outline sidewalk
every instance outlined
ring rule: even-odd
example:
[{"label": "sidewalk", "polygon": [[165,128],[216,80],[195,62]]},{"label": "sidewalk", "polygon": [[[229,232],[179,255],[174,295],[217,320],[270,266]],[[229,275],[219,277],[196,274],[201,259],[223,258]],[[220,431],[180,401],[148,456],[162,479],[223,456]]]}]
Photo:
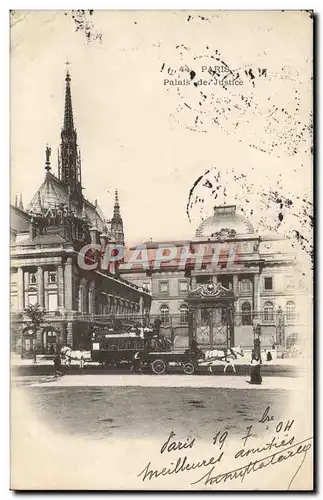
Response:
[{"label": "sidewalk", "polygon": [[[11,366],[53,366],[53,359],[45,359],[49,357],[47,356],[38,355],[37,358],[36,363],[34,363],[33,359],[21,359],[20,355],[11,355]],[[298,358],[276,358],[278,359],[273,358],[272,361],[268,362],[263,359],[262,362],[262,366],[285,366],[298,367],[303,364],[302,359]],[[247,352],[244,357],[240,357],[235,360],[234,363],[236,366],[241,365],[249,365],[251,357]],[[80,361],[72,360],[71,365],[78,366]],[[98,363],[93,362],[89,363],[85,363],[88,365],[97,366],[101,365]],[[218,363],[220,366],[224,366],[222,362],[218,361],[220,362],[215,362],[215,367]]]},{"label": "sidewalk", "polygon": [[[300,384],[295,384],[295,379],[291,377],[277,377],[268,376],[264,377],[262,385],[253,385],[248,382],[251,377],[227,375],[222,377],[211,375],[200,376],[196,375],[186,376],[181,374],[165,375],[157,375],[115,374],[105,375],[91,374],[87,375],[83,374],[77,374],[73,375],[67,375],[57,378],[42,380],[29,380],[29,387],[82,387],[131,387],[162,388],[218,388],[248,390],[278,390],[297,390]],[[17,383],[24,381],[18,378]]]}]

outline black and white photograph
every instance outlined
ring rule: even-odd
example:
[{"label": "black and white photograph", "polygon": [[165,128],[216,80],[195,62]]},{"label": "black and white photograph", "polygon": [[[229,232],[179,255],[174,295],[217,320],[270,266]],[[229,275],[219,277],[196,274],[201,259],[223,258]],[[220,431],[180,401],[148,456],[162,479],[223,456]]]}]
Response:
[{"label": "black and white photograph", "polygon": [[11,490],[186,491],[313,491],[313,39],[314,11],[298,10],[10,10],[10,248]]}]

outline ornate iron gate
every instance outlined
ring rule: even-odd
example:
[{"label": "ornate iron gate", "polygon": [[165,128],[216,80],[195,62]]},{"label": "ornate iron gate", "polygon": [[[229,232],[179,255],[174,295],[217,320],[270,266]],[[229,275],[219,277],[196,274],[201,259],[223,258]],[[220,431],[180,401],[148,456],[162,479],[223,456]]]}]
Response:
[{"label": "ornate iron gate", "polygon": [[234,332],[233,309],[234,298],[231,290],[228,290],[221,286],[212,284],[202,285],[195,290],[191,291],[188,296],[189,312],[189,334],[190,340],[195,339],[200,346],[205,349],[220,348],[226,348],[234,345]]}]

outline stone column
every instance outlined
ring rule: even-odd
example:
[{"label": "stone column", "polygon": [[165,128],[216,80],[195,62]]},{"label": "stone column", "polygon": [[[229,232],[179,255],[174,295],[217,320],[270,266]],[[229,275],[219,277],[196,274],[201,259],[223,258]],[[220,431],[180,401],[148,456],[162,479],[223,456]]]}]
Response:
[{"label": "stone column", "polygon": [[73,309],[73,282],[72,280],[73,276],[72,261],[72,257],[68,257],[65,266],[65,308],[70,311]]},{"label": "stone column", "polygon": [[94,314],[95,312],[95,289],[93,284],[91,284],[89,285],[88,296],[88,301],[89,311],[88,309],[89,314]]},{"label": "stone column", "polygon": [[192,276],[191,279],[191,289],[194,290],[196,289],[197,285],[197,280],[196,276]]},{"label": "stone column", "polygon": [[67,344],[71,346],[73,349],[73,331],[72,322],[69,321],[67,324]]},{"label": "stone column", "polygon": [[64,278],[63,267],[60,263],[57,268],[57,274],[58,294],[58,305],[59,307],[63,307],[65,306],[64,297]]},{"label": "stone column", "polygon": [[48,291],[47,287],[48,283],[48,270],[45,269],[44,272],[44,306],[45,310],[48,310],[49,304]]},{"label": "stone column", "polygon": [[254,278],[254,314],[255,312],[254,317],[260,318],[260,312],[261,314],[260,307],[260,275],[255,273]]},{"label": "stone column", "polygon": [[238,275],[233,275],[233,292],[235,297],[238,297],[239,295],[239,284]]},{"label": "stone column", "polygon": [[241,320],[239,304],[239,282],[238,275],[233,275],[233,288],[234,298],[236,299],[234,303],[234,322],[235,326],[240,326],[242,322]]},{"label": "stone column", "polygon": [[37,277],[38,299],[37,297],[38,302],[41,307],[44,307],[44,274],[43,269],[42,267],[38,267],[37,271],[38,275]]},{"label": "stone column", "polygon": [[144,303],[143,298],[141,295],[140,298],[139,304],[140,310],[139,308],[140,315],[143,315],[144,311]]},{"label": "stone column", "polygon": [[22,311],[24,308],[24,278],[23,269],[22,267],[18,267],[17,272],[17,295],[18,307],[18,311]]}]

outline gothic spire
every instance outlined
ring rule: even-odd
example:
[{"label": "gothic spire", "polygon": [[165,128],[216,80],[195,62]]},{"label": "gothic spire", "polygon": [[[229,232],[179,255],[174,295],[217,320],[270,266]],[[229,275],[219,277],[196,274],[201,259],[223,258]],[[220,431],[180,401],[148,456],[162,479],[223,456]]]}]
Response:
[{"label": "gothic spire", "polygon": [[74,129],[73,114],[72,104],[71,93],[71,89],[70,84],[71,80],[70,75],[68,70],[66,73],[65,82],[66,82],[65,91],[65,100],[64,121],[63,130],[69,131],[73,131]]},{"label": "gothic spire", "polygon": [[118,191],[116,188],[115,193],[115,200],[114,207],[113,218],[115,221],[119,221],[122,220],[121,217],[120,211],[120,207],[118,195]]},{"label": "gothic spire", "polygon": [[69,196],[72,203],[77,205],[79,210],[82,210],[83,201],[81,181],[81,163],[79,150],[77,142],[77,134],[74,125],[72,103],[70,82],[72,81],[69,72],[67,70],[65,81],[65,96],[64,119],[63,126],[61,132],[61,141],[59,163],[59,179],[67,185],[69,190]]},{"label": "gothic spire", "polygon": [[113,216],[111,220],[111,231],[115,238],[118,243],[124,244],[123,219],[122,221],[122,219],[120,211],[120,207],[118,195],[118,191],[116,188],[115,193],[115,200],[114,207]]}]

